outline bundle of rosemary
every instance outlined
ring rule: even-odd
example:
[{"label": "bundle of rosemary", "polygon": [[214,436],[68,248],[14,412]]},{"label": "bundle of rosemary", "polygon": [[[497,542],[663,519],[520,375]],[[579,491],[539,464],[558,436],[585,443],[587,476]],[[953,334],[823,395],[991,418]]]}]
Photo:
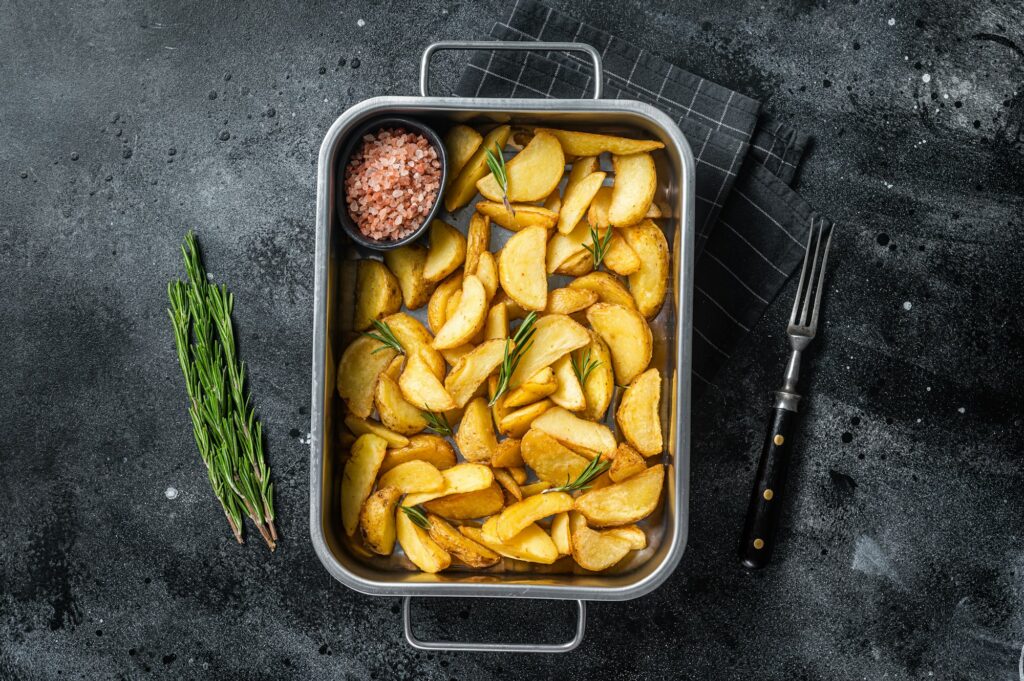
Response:
[{"label": "bundle of rosemary", "polygon": [[186,235],[182,250],[188,281],[173,280],[168,286],[170,305],[168,312],[174,329],[178,358],[185,380],[195,440],[214,492],[220,503],[236,540],[243,544],[243,514],[250,518],[271,550],[275,550],[278,537],[274,521],[273,486],[263,452],[262,429],[247,395],[245,365],[238,359],[232,323],[233,295],[224,287],[209,283],[199,253],[196,238],[191,231]]}]

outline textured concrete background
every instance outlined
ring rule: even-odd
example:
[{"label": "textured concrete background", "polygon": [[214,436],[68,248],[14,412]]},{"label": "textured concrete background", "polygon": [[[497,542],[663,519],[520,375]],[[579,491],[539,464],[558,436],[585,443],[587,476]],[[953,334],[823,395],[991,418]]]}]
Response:
[{"label": "textured concrete background", "polygon": [[[430,40],[484,36],[505,2],[331,4],[82,2],[61,4],[0,0],[0,345],[3,349],[0,432],[0,678],[347,678],[501,679],[505,678],[1016,679],[1024,636],[1024,474],[1022,470],[1022,240],[1024,230],[1024,11],[1016,0],[707,3],[621,0],[557,6],[715,80],[762,99],[767,110],[812,132],[818,140],[799,181],[805,197],[844,226],[837,238],[826,326],[814,360],[785,528],[774,565],[759,575],[742,572],[733,553],[770,398],[783,365],[785,301],[773,307],[693,414],[693,502],[689,549],[677,574],[655,594],[635,602],[592,605],[586,641],[578,652],[557,658],[415,653],[402,642],[396,599],[363,597],[332,581],[316,560],[308,536],[308,425],[315,155],[325,130],[348,105],[377,94],[414,94],[418,54]],[[236,292],[238,327],[277,482],[282,546],[273,557],[259,544],[233,545],[195,453],[165,309],[165,282],[181,273],[178,246],[187,227],[198,229],[210,270]],[[458,602],[418,605],[425,635],[561,638],[573,615],[566,605]]]}]

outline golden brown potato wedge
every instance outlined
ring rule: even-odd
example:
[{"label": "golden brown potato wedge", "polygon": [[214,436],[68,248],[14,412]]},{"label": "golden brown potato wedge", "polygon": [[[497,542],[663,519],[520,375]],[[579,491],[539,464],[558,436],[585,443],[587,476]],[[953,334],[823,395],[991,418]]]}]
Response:
[{"label": "golden brown potato wedge", "polygon": [[498,266],[501,286],[504,292],[525,309],[541,311],[545,308],[547,301],[547,280],[545,268],[545,248],[547,240],[547,230],[540,227],[529,227],[518,232],[510,238],[499,255]]},{"label": "golden brown potato wedge", "polygon": [[471,127],[459,124],[451,128],[445,136],[444,143],[448,164],[448,171],[449,182],[459,175],[466,163],[470,160],[480,147],[483,140],[482,135]]},{"label": "golden brown potato wedge", "polygon": [[606,272],[593,272],[575,279],[567,285],[569,289],[582,289],[592,291],[598,295],[599,302],[612,303],[635,309],[635,301],[630,293],[617,277]]},{"label": "golden brown potato wedge", "polygon": [[591,260],[592,266],[592,256],[584,247],[592,242],[589,225],[584,221],[580,221],[567,233],[556,232],[547,243],[545,253],[545,266],[548,274],[554,273],[571,260],[580,257],[581,253]]},{"label": "golden brown potato wedge", "polygon": [[405,306],[410,309],[417,309],[426,303],[433,290],[433,284],[424,278],[424,269],[427,258],[427,250],[420,245],[412,244],[384,252],[384,262],[398,280]]},{"label": "golden brown potato wedge", "polygon": [[455,438],[460,451],[467,460],[473,462],[489,462],[498,445],[491,418],[491,414],[485,398],[477,397],[470,401],[466,406],[465,412],[459,425]]},{"label": "golden brown potato wedge", "polygon": [[471,217],[467,232],[467,251],[464,268],[464,275],[475,274],[481,253],[490,251],[490,218],[475,211]]},{"label": "golden brown potato wedge", "polygon": [[618,305],[606,303],[596,303],[587,310],[587,318],[593,329],[606,343],[611,353],[616,382],[621,385],[628,385],[649,366],[652,357],[653,339],[649,326],[643,316],[636,310]]},{"label": "golden brown potato wedge", "polygon": [[372,320],[376,320],[399,311],[402,305],[402,295],[398,280],[392,272],[380,261],[368,259],[358,260],[357,267],[353,327],[354,331],[364,331],[371,326]]},{"label": "golden brown potato wedge", "polygon": [[541,480],[558,485],[566,484],[576,479],[588,465],[589,461],[561,444],[553,437],[538,429],[532,429],[524,435],[521,444],[521,451],[523,460]]},{"label": "golden brown potato wedge", "polygon": [[501,303],[505,305],[507,314],[510,321],[524,318],[527,313],[519,304],[512,299],[503,291],[499,290],[495,300],[495,304]]},{"label": "golden brown potato wedge", "polygon": [[581,288],[566,287],[552,290],[548,294],[548,300],[545,312],[549,313],[570,315],[586,308],[599,300],[596,292]]},{"label": "golden brown potato wedge", "polygon": [[491,222],[511,231],[519,231],[528,227],[540,227],[547,230],[553,228],[558,220],[558,212],[549,208],[530,204],[516,204],[512,205],[513,212],[510,214],[502,202],[480,201],[475,206],[476,210],[490,218]]},{"label": "golden brown potato wedge", "polygon": [[565,154],[575,156],[584,157],[597,156],[605,152],[621,155],[643,152],[664,148],[664,144],[660,142],[651,140],[639,140],[608,135],[547,128],[536,128],[535,134],[542,132],[549,133],[557,138]]},{"label": "golden brown potato wedge", "polygon": [[630,550],[631,542],[625,538],[597,531],[588,527],[586,518],[579,513],[573,511],[570,515],[570,528],[572,543],[572,556],[582,568],[593,571],[601,571],[613,566],[625,557]]},{"label": "golden brown potato wedge", "polygon": [[558,389],[558,383],[554,370],[550,367],[546,367],[534,375],[528,381],[517,388],[507,393],[504,405],[506,409],[513,409],[530,404],[550,395]]},{"label": "golden brown potato wedge", "polygon": [[427,424],[421,410],[406,401],[396,380],[386,373],[382,373],[379,378],[376,389],[375,402],[378,414],[383,425],[389,430],[404,436],[413,435],[422,431],[426,428]]},{"label": "golden brown potato wedge", "polygon": [[457,404],[423,358],[423,353],[417,352],[407,356],[406,365],[399,380],[400,389],[405,400],[418,409],[426,411],[446,411],[457,408]]},{"label": "golden brown potato wedge", "polygon": [[562,199],[562,204],[558,219],[557,228],[560,233],[567,234],[573,230],[578,223],[582,222],[592,200],[604,182],[607,173],[601,172],[594,172],[575,183],[570,182]]},{"label": "golden brown potato wedge", "polygon": [[657,182],[655,164],[650,154],[642,152],[634,154],[613,156],[613,164],[615,176],[611,201],[608,210],[608,221],[614,227],[627,227],[636,224],[642,220],[650,207],[655,193]]},{"label": "golden brown potato wedge", "polygon": [[504,495],[500,486],[495,481],[489,486],[481,490],[453,494],[430,501],[426,501],[423,505],[426,510],[449,519],[462,520],[489,516],[501,511],[504,505]]},{"label": "golden brown potato wedge", "polygon": [[373,410],[375,390],[379,376],[388,366],[398,353],[369,336],[360,335],[344,351],[338,364],[336,384],[339,395],[345,402],[350,412],[355,415],[364,418],[369,417]]},{"label": "golden brown potato wedge", "polygon": [[416,460],[428,462],[438,469],[443,470],[456,465],[456,455],[450,443],[442,437],[432,434],[418,434],[409,438],[409,445],[399,449],[389,449],[381,466],[379,473],[383,474],[403,463]]},{"label": "golden brown potato wedge", "polygon": [[508,324],[509,322],[507,306],[502,303],[496,303],[489,309],[483,332],[484,340],[505,339],[508,337]]},{"label": "golden brown potato wedge", "polygon": [[630,544],[629,548],[632,550],[641,550],[647,547],[647,539],[646,535],[642,529],[635,525],[626,525],[626,526],[611,528],[602,533],[608,536],[614,536],[625,540]]},{"label": "golden brown potato wedge", "polygon": [[616,231],[609,241],[608,248],[604,258],[603,263],[610,271],[623,276],[631,275],[639,271],[641,267],[641,260],[638,255],[620,234]]},{"label": "golden brown potato wedge", "polygon": [[352,414],[345,416],[344,422],[346,426],[354,435],[359,436],[365,434],[373,434],[382,438],[387,442],[389,447],[396,448],[402,448],[409,444],[408,438],[387,428],[378,422],[367,419],[363,419]]},{"label": "golden brown potato wedge", "polygon": [[558,559],[558,551],[550,537],[537,524],[529,527],[507,543],[499,542],[494,534],[485,534],[483,529],[464,525],[459,528],[460,532],[491,550],[505,557],[534,563],[549,564]]},{"label": "golden brown potato wedge", "polygon": [[581,367],[588,365],[593,367],[590,371],[583,386],[586,406],[582,416],[595,421],[603,421],[608,407],[614,394],[615,382],[612,366],[611,354],[603,340],[594,331],[589,331],[591,341],[589,345],[574,352],[577,362]]},{"label": "golden brown potato wedge", "polygon": [[451,275],[437,286],[429,299],[427,311],[427,319],[431,330],[435,333],[442,327],[447,319],[447,306],[454,293],[459,293],[461,298],[462,278],[461,270]]},{"label": "golden brown potato wedge", "polygon": [[507,469],[512,477],[516,482],[520,486],[526,483],[528,477],[528,473],[525,467],[521,465],[509,467]]},{"label": "golden brown potato wedge", "polygon": [[490,172],[486,163],[486,149],[499,153],[505,146],[511,133],[511,127],[507,125],[501,125],[487,133],[482,142],[477,149],[448,186],[445,193],[444,202],[445,209],[450,213],[470,203],[477,192],[476,183]]},{"label": "golden brown potato wedge", "polygon": [[[548,195],[543,204],[544,208],[556,214],[560,212],[561,204],[561,197],[557,187]],[[552,226],[554,226],[553,222]]]},{"label": "golden brown potato wedge", "polygon": [[503,542],[509,541],[527,527],[542,519],[556,514],[570,511],[573,507],[574,501],[572,496],[564,492],[553,492],[535,495],[522,500],[505,508],[497,517],[495,531],[499,539]]},{"label": "golden brown potato wedge", "polygon": [[428,462],[420,460],[412,460],[394,467],[386,473],[382,474],[378,482],[380,488],[390,487],[398,489],[404,494],[439,491],[445,486],[445,480],[441,471]]},{"label": "golden brown potato wedge", "polygon": [[415,506],[436,499],[452,495],[478,491],[489,487],[494,481],[493,473],[490,467],[482,464],[472,463],[461,463],[441,471],[445,481],[444,487],[437,491],[408,494],[404,503],[408,506]]},{"label": "golden brown potato wedge", "polygon": [[502,418],[499,424],[500,431],[507,436],[515,438],[522,438],[530,428],[534,421],[548,410],[554,406],[550,400],[545,399],[511,411],[507,412]]},{"label": "golden brown potato wedge", "polygon": [[579,452],[591,452],[605,456],[611,456],[617,447],[613,433],[607,426],[583,419],[560,407],[554,407],[533,421],[532,427],[549,435],[561,443]]},{"label": "golden brown potato wedge", "polygon": [[566,555],[570,554],[572,550],[569,517],[569,512],[558,513],[553,519],[550,530],[551,537],[560,555]]},{"label": "golden brown potato wedge", "polygon": [[493,468],[495,479],[504,490],[509,503],[514,503],[522,500],[522,493],[518,483],[507,469],[501,468]]},{"label": "golden brown potato wedge", "polygon": [[388,326],[404,349],[407,357],[418,353],[438,379],[442,379],[444,375],[445,365],[443,357],[432,345],[434,338],[421,322],[408,314],[400,312],[387,317],[383,320]]},{"label": "golden brown potato wedge", "polygon": [[668,243],[661,229],[649,219],[634,227],[621,230],[624,239],[637,255],[641,264],[638,270],[629,276],[630,291],[641,314],[650,319],[657,315],[661,308],[666,294],[669,275],[670,259]]},{"label": "golden brown potato wedge", "polygon": [[434,219],[429,228],[429,248],[423,270],[423,278],[428,282],[435,283],[440,281],[454,272],[464,263],[466,252],[466,238],[454,227],[441,220]]},{"label": "golden brown potato wedge", "polygon": [[475,275],[468,275],[464,277],[461,299],[457,309],[453,315],[449,316],[445,323],[434,338],[433,347],[439,350],[453,348],[468,342],[483,328],[488,310],[486,290],[480,280]]},{"label": "golden brown potato wedge", "polygon": [[488,378],[488,387],[487,394],[491,408],[492,420],[496,425],[500,425],[501,421],[509,410],[503,405],[507,396],[507,392],[499,396],[495,397],[498,386],[498,375],[493,375]]},{"label": "golden brown potato wedge", "polygon": [[557,405],[570,411],[579,412],[585,410],[586,402],[583,390],[571,362],[571,352],[555,362],[553,366],[558,385],[557,390],[550,395],[550,399]]},{"label": "golden brown potato wedge", "polygon": [[572,255],[557,268],[554,273],[564,275],[575,277],[581,277],[593,272],[593,258],[590,252],[583,250]]},{"label": "golden brown potato wedge", "polygon": [[359,524],[364,544],[373,552],[380,555],[388,555],[392,553],[396,537],[395,518],[396,508],[402,496],[402,492],[394,488],[387,487],[381,489],[369,496],[362,506]]},{"label": "golden brown potato wedge", "polygon": [[484,286],[487,296],[488,303],[494,297],[498,289],[499,283],[499,278],[497,262],[492,254],[488,251],[485,251],[480,254],[476,269],[475,274]]},{"label": "golden brown potato wedge", "polygon": [[[521,201],[540,201],[549,195],[558,185],[564,172],[565,162],[563,151],[557,139],[549,134],[539,133],[534,136],[526,147],[506,163],[507,187],[507,199],[512,202]],[[488,174],[477,182],[477,190],[490,201],[501,202],[505,194],[492,174]]]},{"label": "golden brown potato wedge", "polygon": [[663,436],[659,409],[661,394],[661,376],[656,368],[652,368],[639,375],[625,390],[616,413],[616,421],[623,436],[641,455],[650,456],[658,454],[663,450]]},{"label": "golden brown potato wedge", "polygon": [[[521,440],[517,438],[506,438],[499,443],[491,460],[492,467],[502,467],[506,468],[519,467],[523,466],[524,462],[521,455]],[[526,480],[517,480],[517,483],[522,484]]]},{"label": "golden brown potato wedge", "polygon": [[358,526],[362,507],[366,499],[370,496],[373,486],[387,449],[387,442],[381,437],[371,434],[364,434],[357,438],[345,464],[341,487],[341,511],[344,530],[349,537],[353,536]]},{"label": "golden brown potato wedge", "polygon": [[[608,218],[608,209],[611,203],[612,191],[612,187],[608,186],[603,186],[598,192],[591,202],[587,215],[587,221],[593,227],[602,229],[607,228],[612,226]],[[664,213],[653,201],[644,217],[649,218],[661,217]]]},{"label": "golden brown potato wedge", "polygon": [[616,482],[621,482],[646,470],[646,462],[643,456],[630,445],[626,443],[620,443],[614,455],[614,458],[608,472],[611,481]]},{"label": "golden brown potato wedge", "polygon": [[490,374],[494,372],[502,362],[506,344],[504,340],[490,340],[483,343],[461,357],[448,374],[445,380],[445,389],[451,395],[458,407],[464,407],[474,395],[479,387],[484,384]]},{"label": "golden brown potato wedge", "polygon": [[398,541],[409,560],[419,569],[428,573],[435,573],[443,570],[451,565],[451,555],[444,550],[430,537],[428,532],[417,525],[399,508],[396,514],[396,532]]},{"label": "golden brown potato wedge", "polygon": [[598,156],[586,156],[577,158],[573,160],[567,180],[565,192],[567,193],[571,190],[583,180],[594,173],[600,171],[600,162]]},{"label": "golden brown potato wedge", "polygon": [[585,327],[565,315],[555,314],[548,314],[539,318],[534,325],[533,342],[520,357],[520,361],[510,379],[509,388],[515,389],[530,379],[539,371],[551,365],[558,359],[568,353],[589,343],[590,337]]},{"label": "golden brown potato wedge", "polygon": [[657,464],[625,480],[600,489],[591,489],[576,499],[575,506],[576,510],[583,514],[591,525],[598,527],[618,526],[634,523],[644,518],[654,510],[659,500],[664,480],[664,465]]},{"label": "golden brown potato wedge", "polygon": [[549,489],[554,485],[547,481],[537,481],[537,482],[520,485],[520,489],[523,494],[524,498],[538,494],[547,489]]},{"label": "golden brown potato wedge", "polygon": [[439,515],[430,513],[427,517],[430,524],[429,535],[442,549],[457,557],[464,563],[470,567],[483,568],[493,565],[501,559],[499,555],[482,545],[459,532]]}]

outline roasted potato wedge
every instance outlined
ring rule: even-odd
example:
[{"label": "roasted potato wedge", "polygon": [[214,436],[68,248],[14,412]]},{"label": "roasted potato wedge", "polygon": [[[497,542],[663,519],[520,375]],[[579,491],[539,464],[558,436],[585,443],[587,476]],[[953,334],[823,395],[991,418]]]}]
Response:
[{"label": "roasted potato wedge", "polygon": [[557,550],[547,533],[536,524],[530,525],[512,539],[504,543],[497,537],[496,530],[497,516],[491,516],[480,529],[481,534],[491,543],[490,548],[503,555],[515,559],[549,564],[557,559]]},{"label": "roasted potato wedge", "polygon": [[361,508],[372,491],[374,482],[387,450],[387,441],[374,434],[364,434],[357,438],[351,449],[350,456],[345,464],[341,487],[341,508],[343,527],[348,536],[353,536],[359,524]]},{"label": "roasted potato wedge", "polygon": [[462,265],[465,259],[467,242],[465,237],[454,227],[441,220],[434,219],[429,228],[429,248],[423,268],[422,276],[427,282],[435,283],[440,281],[454,272]]},{"label": "roasted potato wedge", "polygon": [[[517,438],[506,438],[499,443],[491,460],[492,467],[502,467],[506,468],[519,467],[523,466],[524,462],[521,453],[521,440]],[[521,481],[517,480],[520,485],[526,480]]]},{"label": "roasted potato wedge", "polygon": [[427,258],[427,250],[420,245],[412,244],[384,252],[384,262],[398,280],[405,306],[410,309],[417,309],[426,303],[433,290],[433,284],[424,278],[424,269]]},{"label": "roasted potato wedge", "polygon": [[615,438],[610,429],[601,424],[583,419],[560,407],[554,407],[533,421],[532,427],[549,435],[561,443],[578,451],[593,452],[606,456],[611,456],[617,447]]},{"label": "roasted potato wedge", "polygon": [[428,462],[420,460],[412,460],[395,467],[383,474],[378,482],[380,488],[390,487],[399,489],[403,494],[438,491],[444,488],[445,480],[441,471]]},{"label": "roasted potato wedge", "polygon": [[530,428],[533,422],[548,410],[554,406],[550,400],[544,399],[512,411],[507,412],[502,418],[499,424],[499,430],[507,436],[515,438],[522,438]]},{"label": "roasted potato wedge", "polygon": [[530,379],[539,371],[551,365],[558,359],[568,353],[589,343],[590,337],[586,329],[566,315],[548,314],[539,318],[534,325],[533,342],[521,356],[518,365],[510,378],[509,387],[515,389]]},{"label": "roasted potato wedge", "polygon": [[402,305],[402,295],[398,280],[392,272],[380,261],[368,259],[358,260],[357,266],[353,326],[354,331],[363,331],[369,328],[372,322],[399,311]]},{"label": "roasted potato wedge", "polygon": [[635,525],[626,525],[626,526],[611,528],[604,531],[603,534],[610,536],[614,536],[625,540],[630,544],[629,548],[632,550],[641,550],[647,547],[647,539],[646,535],[642,529]]},{"label": "roasted potato wedge", "polygon": [[507,503],[512,504],[523,499],[522,493],[518,483],[507,469],[501,468],[493,468],[495,479],[503,489],[505,493]]},{"label": "roasted potato wedge", "polygon": [[547,242],[545,252],[545,266],[548,274],[555,273],[572,259],[579,257],[581,253],[591,260],[592,266],[592,256],[584,247],[592,242],[589,225],[584,221],[580,221],[567,233],[558,232],[552,235],[551,239]]},{"label": "roasted potato wedge", "polygon": [[388,555],[392,553],[396,537],[395,515],[397,506],[402,496],[402,492],[395,488],[385,487],[370,495],[361,508],[359,525],[362,535],[364,544],[373,552],[380,555]]},{"label": "roasted potato wedge", "polygon": [[560,513],[567,512],[573,509],[574,501],[573,497],[564,492],[552,492],[529,497],[507,507],[498,515],[495,525],[495,533],[502,542],[509,542],[524,529],[539,520]]},{"label": "roasted potato wedge", "polygon": [[474,395],[478,389],[499,366],[503,360],[506,342],[502,340],[490,340],[483,343],[461,357],[448,374],[445,380],[445,389],[451,395],[458,407],[464,407]]},{"label": "roasted potato wedge", "polygon": [[466,164],[480,148],[483,138],[479,132],[468,126],[459,124],[449,130],[444,139],[444,145],[449,166],[447,170],[450,181],[457,177]]},{"label": "roasted potato wedge", "polygon": [[565,188],[566,195],[577,185],[586,178],[595,173],[600,171],[600,159],[596,156],[577,157],[572,163]]},{"label": "roasted potato wedge", "polygon": [[470,567],[483,568],[493,565],[501,559],[499,555],[465,535],[459,532],[441,517],[437,514],[429,513],[427,517],[430,524],[429,535],[442,549],[457,557],[464,563]]},{"label": "roasted potato wedge", "polygon": [[405,350],[407,357],[418,353],[438,379],[443,379],[445,367],[444,359],[432,345],[434,338],[421,322],[408,314],[400,312],[387,317],[383,320],[389,327],[399,342]]},{"label": "roasted potato wedge", "polygon": [[415,493],[407,496],[404,503],[408,506],[413,506],[451,495],[478,491],[488,488],[494,481],[493,473],[489,466],[475,463],[461,463],[446,469],[441,472],[445,480],[445,485],[441,490],[429,492]]},{"label": "roasted potato wedge", "polygon": [[445,209],[450,213],[470,203],[477,192],[476,184],[480,179],[489,174],[485,150],[489,149],[493,152],[500,152],[505,146],[511,133],[511,127],[507,125],[500,125],[487,134],[480,145],[447,187],[444,198]]},{"label": "roasted potato wedge", "polygon": [[426,510],[449,519],[460,520],[484,517],[500,512],[504,505],[504,495],[500,486],[497,482],[493,482],[488,487],[471,492],[457,493],[425,502],[423,505]]},{"label": "roasted potato wedge", "polygon": [[427,318],[431,331],[436,334],[444,324],[447,319],[447,304],[456,292],[461,296],[462,282],[462,274],[460,270],[451,275],[437,286],[429,299],[427,311]]},{"label": "roasted potato wedge", "polygon": [[645,220],[637,226],[621,230],[624,239],[636,254],[640,263],[639,268],[629,276],[630,291],[640,313],[649,319],[657,315],[661,308],[666,294],[669,276],[670,258],[667,240],[660,228],[650,220]]},{"label": "roasted potato wedge", "polygon": [[521,440],[521,452],[523,461],[531,468],[540,480],[559,485],[566,484],[576,479],[588,465],[589,461],[561,444],[553,437],[538,429],[530,429]]},{"label": "roasted potato wedge", "polygon": [[[521,201],[529,202],[543,200],[558,186],[565,168],[564,154],[558,140],[550,134],[536,133],[525,148],[506,163],[507,187],[507,199],[512,202]],[[501,202],[505,194],[492,174],[488,174],[476,183],[477,189],[486,198],[492,201]]]},{"label": "roasted potato wedge", "polygon": [[532,496],[552,487],[552,483],[545,481],[537,481],[537,482],[526,484],[521,484],[520,489],[524,497]]},{"label": "roasted potato wedge", "polygon": [[593,272],[593,258],[591,253],[586,250],[582,250],[569,257],[556,269],[554,273],[574,277],[581,277]]},{"label": "roasted potato wedge", "polygon": [[421,352],[416,352],[407,356],[406,366],[398,382],[404,399],[416,408],[426,411],[446,411],[457,408],[457,404],[425,361]]},{"label": "roasted potato wedge", "polygon": [[519,466],[513,466],[507,467],[508,472],[516,482],[520,486],[526,483],[529,476],[525,466],[521,465]]},{"label": "roasted potato wedge", "polygon": [[653,340],[649,326],[643,316],[636,310],[618,305],[606,303],[596,303],[587,310],[587,318],[595,332],[605,341],[611,353],[616,382],[626,386],[648,367],[652,358]]},{"label": "roasted potato wedge", "polygon": [[614,392],[615,382],[612,366],[611,354],[603,340],[594,331],[589,331],[591,341],[589,345],[574,352],[579,365],[583,366],[588,363],[593,366],[583,388],[586,406],[582,416],[595,421],[603,421]]},{"label": "roasted potato wedge", "polygon": [[[597,229],[604,229],[612,226],[608,218],[608,209],[611,203],[612,191],[612,187],[608,186],[603,186],[595,196],[591,202],[587,215],[587,220],[591,226]],[[663,213],[661,209],[653,202],[644,217],[647,218],[653,218],[662,217]]]},{"label": "roasted potato wedge", "polygon": [[483,330],[484,340],[505,339],[508,337],[508,330],[509,322],[507,305],[500,303],[496,303],[489,309]]},{"label": "roasted potato wedge", "polygon": [[[560,212],[561,204],[561,197],[558,189],[557,188],[551,192],[545,200],[543,204],[544,208],[556,214]],[[552,226],[554,226],[553,222]]]},{"label": "roasted potato wedge", "polygon": [[567,410],[576,412],[583,411],[587,405],[582,387],[576,375],[571,362],[571,352],[555,362],[553,366],[558,385],[557,390],[550,395],[550,399],[557,405]]},{"label": "roasted potato wedge", "polygon": [[663,451],[663,439],[659,409],[661,393],[661,376],[657,369],[651,368],[641,374],[625,390],[616,414],[616,421],[623,436],[643,456],[652,456]]},{"label": "roasted potato wedge", "polygon": [[581,288],[566,287],[549,291],[547,305],[544,311],[548,313],[570,315],[586,308],[599,300],[597,292]]},{"label": "roasted potato wedge", "polygon": [[609,241],[608,248],[604,258],[603,263],[610,271],[623,276],[631,275],[639,271],[641,267],[641,260],[639,256],[617,231],[615,232]]},{"label": "roasted potato wedge", "polygon": [[451,556],[432,539],[427,531],[417,525],[399,508],[396,514],[396,531],[398,541],[410,561],[423,572],[434,573],[441,571],[449,567],[451,563]]},{"label": "roasted potato wedge", "polygon": [[558,389],[558,384],[554,370],[550,367],[545,367],[526,382],[517,388],[507,393],[504,405],[506,409],[513,409],[530,404],[550,395]]},{"label": "roasted potato wedge", "polygon": [[498,266],[501,286],[505,293],[525,309],[541,311],[545,308],[547,301],[547,280],[545,268],[545,248],[547,240],[547,230],[540,227],[529,227],[518,232],[510,238],[499,255]]},{"label": "roasted potato wedge", "polygon": [[440,351],[448,365],[453,367],[457,365],[461,359],[474,350],[475,346],[471,343],[467,343],[456,347]]},{"label": "roasted potato wedge", "polygon": [[545,207],[528,204],[512,204],[513,213],[509,212],[502,202],[480,201],[475,205],[475,209],[482,214],[490,218],[491,222],[511,231],[519,231],[528,227],[540,227],[546,230],[553,228],[558,223],[558,211]]},{"label": "roasted potato wedge", "polygon": [[611,481],[616,482],[620,482],[629,478],[646,470],[646,462],[643,456],[630,445],[626,443],[620,443],[617,448],[611,466],[608,471]]},{"label": "roasted potato wedge", "polygon": [[657,464],[625,480],[601,489],[587,491],[575,500],[575,509],[583,514],[591,525],[599,527],[619,526],[637,522],[653,512],[659,500],[664,480],[664,465]]},{"label": "roasted potato wedge", "polygon": [[607,173],[599,172],[594,172],[574,183],[570,180],[562,199],[562,204],[558,219],[557,228],[560,233],[567,234],[573,230],[578,223],[582,222],[592,200],[604,182]]},{"label": "roasted potato wedge", "polygon": [[345,402],[350,413],[363,418],[369,417],[373,410],[375,391],[379,376],[388,366],[397,353],[369,336],[361,335],[354,340],[345,350],[339,360],[336,379],[336,384],[339,395]]},{"label": "roasted potato wedge", "polygon": [[599,302],[612,303],[636,309],[635,301],[627,288],[614,275],[604,272],[592,272],[576,279],[568,284],[568,289],[582,289],[592,291],[597,294]]},{"label": "roasted potato wedge", "polygon": [[467,250],[464,268],[464,275],[475,274],[480,256],[483,252],[489,252],[490,244],[490,218],[475,211],[471,217],[467,232]]},{"label": "roasted potato wedge", "polygon": [[487,300],[487,293],[481,281],[474,275],[468,275],[464,277],[461,299],[455,314],[450,316],[434,338],[433,347],[439,350],[453,348],[468,342],[482,329],[485,322],[488,309]]},{"label": "roasted potato wedge", "polygon": [[605,152],[621,155],[651,151],[664,148],[664,144],[660,142],[651,140],[639,140],[608,135],[547,128],[536,128],[535,134],[543,132],[553,135],[557,138],[565,154],[580,157],[586,157],[597,156]]},{"label": "roasted potato wedge", "polygon": [[410,436],[408,445],[399,449],[389,449],[381,466],[380,473],[384,474],[397,466],[410,461],[424,461],[431,464],[440,471],[456,465],[456,455],[450,443],[441,436],[426,433]]},{"label": "roasted potato wedge", "polygon": [[405,400],[397,381],[385,372],[379,376],[375,396],[375,402],[378,414],[383,425],[389,430],[404,436],[413,435],[422,431],[427,427],[427,421],[423,416],[422,411]]},{"label": "roasted potato wedge", "polygon": [[571,512],[570,517],[570,528],[572,543],[572,556],[582,568],[593,571],[601,571],[613,566],[625,557],[629,553],[631,544],[629,540],[615,535],[597,531],[588,527],[586,518],[576,512]]},{"label": "roasted potato wedge", "polygon": [[345,416],[344,422],[346,426],[354,435],[358,436],[366,434],[374,434],[384,439],[387,443],[389,447],[399,448],[407,446],[409,442],[408,438],[387,428],[378,422],[367,419],[363,419],[352,414]]},{"label": "roasted potato wedge", "polygon": [[572,550],[569,517],[569,512],[558,513],[553,519],[550,530],[551,537],[560,555],[566,555],[571,554]]},{"label": "roasted potato wedge", "polygon": [[611,201],[608,210],[608,221],[614,227],[627,227],[636,224],[642,220],[651,206],[657,184],[655,164],[650,154],[642,152],[634,154],[613,156],[613,165],[615,176]]},{"label": "roasted potato wedge", "polygon": [[478,397],[470,401],[466,406],[465,412],[459,425],[455,438],[460,451],[467,460],[473,462],[489,462],[498,445],[492,424],[491,415],[486,398]]},{"label": "roasted potato wedge", "polygon": [[494,297],[498,289],[499,283],[499,276],[497,263],[493,255],[489,251],[485,251],[480,254],[475,273],[483,285],[487,294],[488,303]]}]

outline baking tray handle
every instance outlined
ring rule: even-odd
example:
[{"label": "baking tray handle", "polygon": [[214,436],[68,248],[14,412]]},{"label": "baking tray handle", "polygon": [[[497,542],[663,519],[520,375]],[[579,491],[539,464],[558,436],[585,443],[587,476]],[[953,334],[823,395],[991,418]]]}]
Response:
[{"label": "baking tray handle", "polygon": [[403,600],[403,625],[405,638],[412,647],[421,650],[436,651],[483,652],[519,653],[567,653],[578,647],[585,637],[586,607],[584,600],[577,600],[578,612],[576,633],[572,639],[563,643],[553,644],[525,644],[441,641],[427,641],[417,638],[413,632],[411,618],[411,605],[412,597],[406,596]]},{"label": "baking tray handle", "polygon": [[423,53],[420,64],[420,92],[423,97],[428,96],[429,71],[430,59],[435,52],[446,50],[525,51],[566,52],[582,52],[587,54],[591,60],[594,72],[592,81],[594,86],[593,99],[601,99],[603,89],[603,68],[600,54],[593,46],[584,43],[570,42],[484,41],[441,41],[429,45]]}]

